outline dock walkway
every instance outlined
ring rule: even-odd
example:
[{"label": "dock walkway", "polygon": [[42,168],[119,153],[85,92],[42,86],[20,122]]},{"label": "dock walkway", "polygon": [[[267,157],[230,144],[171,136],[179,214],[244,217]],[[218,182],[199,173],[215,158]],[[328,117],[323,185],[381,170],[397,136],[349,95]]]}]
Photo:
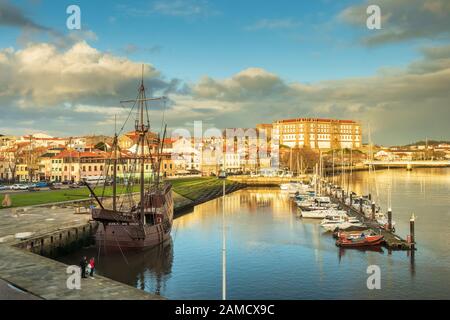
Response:
[{"label": "dock walkway", "polygon": [[364,214],[352,207],[347,205],[341,201],[341,199],[332,196],[333,201],[341,206],[346,211],[350,212],[350,216],[357,217],[371,229],[378,234],[382,234],[384,237],[385,244],[387,248],[395,250],[411,250],[411,246],[408,242],[397,235],[394,232],[383,229],[375,222],[365,216]]}]

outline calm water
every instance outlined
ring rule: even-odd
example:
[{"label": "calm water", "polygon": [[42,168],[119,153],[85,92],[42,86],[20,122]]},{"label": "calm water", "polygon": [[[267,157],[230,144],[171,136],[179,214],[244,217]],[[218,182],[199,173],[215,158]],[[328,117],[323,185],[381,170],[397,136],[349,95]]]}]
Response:
[{"label": "calm water", "polygon": [[[387,191],[391,187],[393,215],[397,223],[397,232],[404,237],[408,233],[410,216],[413,211],[418,217],[416,223],[416,237],[418,248],[413,259],[407,252],[369,251],[337,248],[331,235],[323,234],[318,222],[298,219],[295,214],[295,207],[286,195],[276,189],[248,189],[227,196],[225,201],[228,243],[227,261],[228,299],[425,299],[450,299],[450,169],[418,169],[409,173],[403,170],[378,171],[374,177],[365,172],[354,173],[352,179],[352,190],[365,194],[369,191],[367,181],[377,181],[378,194],[374,186],[370,191],[386,209]],[[125,258],[120,254],[110,257],[99,256],[98,273],[150,292],[155,292],[172,299],[221,299],[221,241],[222,199],[217,199],[196,207],[194,211],[175,220],[172,235],[172,243],[140,254],[125,253]],[[381,269],[381,290],[367,290],[367,265],[379,265]],[[82,255],[97,256],[99,249],[89,248],[60,259],[67,263],[77,263]]]}]

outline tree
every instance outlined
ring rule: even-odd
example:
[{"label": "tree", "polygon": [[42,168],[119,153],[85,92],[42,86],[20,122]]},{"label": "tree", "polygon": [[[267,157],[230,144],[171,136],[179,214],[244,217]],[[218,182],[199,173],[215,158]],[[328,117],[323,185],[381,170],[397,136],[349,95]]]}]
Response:
[{"label": "tree", "polygon": [[[295,147],[291,148],[287,146],[281,145],[279,151],[280,149],[280,166],[289,170],[297,174],[307,172],[313,170],[314,166],[319,162],[319,151],[318,151],[306,146],[302,147]],[[299,171],[303,170],[303,172]]]}]

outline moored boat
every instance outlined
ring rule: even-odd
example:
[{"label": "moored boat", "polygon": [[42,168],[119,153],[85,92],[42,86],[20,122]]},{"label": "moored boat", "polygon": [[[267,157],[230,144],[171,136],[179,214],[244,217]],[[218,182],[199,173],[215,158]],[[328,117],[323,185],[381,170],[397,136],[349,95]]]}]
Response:
[{"label": "moored boat", "polygon": [[364,233],[357,237],[347,237],[344,235],[339,238],[336,241],[336,245],[342,247],[355,247],[374,246],[379,245],[383,242],[384,236],[382,235],[365,235]]},{"label": "moored boat", "polygon": [[319,219],[323,219],[328,217],[331,218],[335,217],[338,218],[342,217],[343,218],[347,217],[347,212],[342,210],[339,210],[330,209],[326,210],[322,210],[306,211],[302,211],[300,215],[304,218]]},{"label": "moored boat", "polygon": [[331,232],[342,227],[356,226],[360,227],[364,226],[358,219],[354,218],[344,217],[341,216],[336,219],[337,218],[328,218],[324,219],[321,223],[321,227],[327,232]]},{"label": "moored boat", "polygon": [[[163,138],[151,136],[147,107],[147,101],[159,99],[157,98],[146,98],[143,76],[142,78],[137,99],[121,102],[124,103],[131,102],[138,106],[138,118],[135,123],[136,151],[133,155],[125,155],[121,159],[118,155],[118,133],[114,137],[112,158],[107,160],[104,167],[106,171],[112,166],[112,203],[97,197],[94,188],[86,184],[99,206],[92,210],[92,218],[100,223],[95,236],[97,245],[108,250],[143,249],[149,248],[162,243],[169,239],[173,221],[173,208],[172,187],[170,183],[164,181],[160,176],[163,146],[166,130],[164,130]],[[117,191],[117,184],[118,178],[117,169],[120,160],[131,162],[132,172],[127,172],[127,179],[139,182],[139,195],[134,194],[133,188],[126,184],[126,193],[119,195]],[[152,177],[145,177],[146,167],[152,167]],[[153,156],[150,151],[152,148],[158,150]],[[148,119],[143,119],[146,114]]]}]

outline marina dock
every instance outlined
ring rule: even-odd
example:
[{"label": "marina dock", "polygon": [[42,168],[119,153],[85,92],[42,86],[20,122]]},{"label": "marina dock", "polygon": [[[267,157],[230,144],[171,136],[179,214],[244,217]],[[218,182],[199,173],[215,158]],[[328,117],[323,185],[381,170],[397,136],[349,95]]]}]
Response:
[{"label": "marina dock", "polygon": [[340,205],[346,211],[350,212],[350,216],[356,217],[360,219],[364,223],[372,230],[376,233],[384,236],[385,245],[388,249],[397,250],[411,250],[411,244],[397,235],[392,231],[390,231],[380,228],[378,224],[372,221],[366,217],[360,212],[354,208],[349,206],[344,203],[338,198],[333,196],[332,198],[334,202]]}]

